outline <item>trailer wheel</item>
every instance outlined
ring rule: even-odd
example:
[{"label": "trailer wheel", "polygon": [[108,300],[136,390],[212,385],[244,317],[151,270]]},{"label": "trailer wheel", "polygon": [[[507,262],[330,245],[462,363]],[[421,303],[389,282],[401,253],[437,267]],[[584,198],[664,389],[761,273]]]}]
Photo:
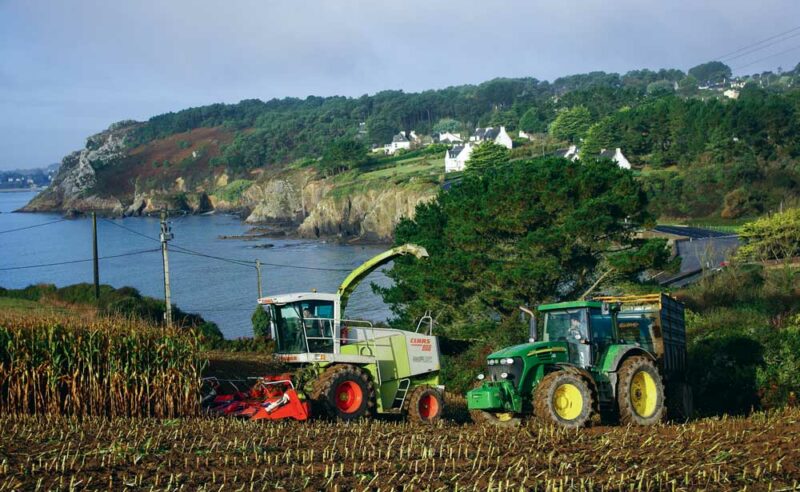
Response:
[{"label": "trailer wheel", "polygon": [[538,419],[568,428],[576,428],[585,427],[592,417],[594,405],[591,388],[583,377],[566,371],[557,371],[546,375],[540,382],[534,391],[533,400],[534,414]]},{"label": "trailer wheel", "polygon": [[441,394],[437,390],[429,386],[424,385],[414,388],[404,401],[402,410],[409,420],[413,422],[419,422],[432,424],[437,422],[441,419],[444,408],[444,400]]},{"label": "trailer wheel", "polygon": [[375,387],[368,373],[358,367],[346,364],[330,366],[315,383],[310,396],[315,403],[314,408],[329,417],[345,421],[356,420],[363,417],[370,417],[373,413],[375,407],[376,395]]},{"label": "trailer wheel", "polygon": [[660,375],[654,363],[648,358],[641,356],[633,356],[624,361],[618,373],[617,401],[619,409],[620,422],[624,425],[630,425],[649,426],[662,421],[665,411],[664,386]]}]

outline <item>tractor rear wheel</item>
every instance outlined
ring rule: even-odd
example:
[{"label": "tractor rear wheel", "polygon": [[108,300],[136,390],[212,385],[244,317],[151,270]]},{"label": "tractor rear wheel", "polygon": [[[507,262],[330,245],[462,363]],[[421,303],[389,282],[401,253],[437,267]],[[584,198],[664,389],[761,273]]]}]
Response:
[{"label": "tractor rear wheel", "polygon": [[617,401],[619,409],[620,422],[624,425],[630,425],[649,426],[662,421],[665,411],[665,405],[664,386],[656,365],[648,358],[641,356],[633,356],[624,361],[618,373]]},{"label": "tractor rear wheel", "polygon": [[431,386],[424,385],[414,388],[404,401],[402,410],[404,415],[411,421],[432,424],[437,422],[441,419],[444,408],[444,400],[440,392]]},{"label": "tractor rear wheel", "polygon": [[345,364],[328,367],[315,383],[310,396],[316,410],[331,418],[346,421],[372,416],[375,407],[376,393],[374,384],[368,373],[359,367]]},{"label": "tractor rear wheel", "polygon": [[540,382],[536,388],[533,397],[534,414],[538,419],[568,428],[577,428],[584,427],[590,420],[593,413],[594,403],[591,389],[587,381],[582,377],[576,374],[562,370],[547,374]]}]

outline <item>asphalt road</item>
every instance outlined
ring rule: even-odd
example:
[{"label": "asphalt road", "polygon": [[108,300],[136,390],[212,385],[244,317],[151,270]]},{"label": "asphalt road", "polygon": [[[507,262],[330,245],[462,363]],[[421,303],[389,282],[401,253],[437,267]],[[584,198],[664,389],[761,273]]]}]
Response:
[{"label": "asphalt road", "polygon": [[659,232],[670,234],[679,235],[695,239],[717,237],[722,237],[733,236],[734,234],[693,227],[662,225],[658,225],[653,229]]}]

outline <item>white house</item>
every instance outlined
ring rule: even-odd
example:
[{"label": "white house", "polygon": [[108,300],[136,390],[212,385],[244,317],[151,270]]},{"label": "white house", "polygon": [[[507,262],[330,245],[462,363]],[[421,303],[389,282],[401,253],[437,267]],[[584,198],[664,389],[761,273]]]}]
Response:
[{"label": "white house", "polygon": [[723,92],[724,96],[730,99],[738,99],[739,95],[739,91],[734,89],[728,89]]},{"label": "white house", "polygon": [[476,128],[475,132],[470,137],[470,141],[473,142],[478,143],[486,141],[492,141],[497,144],[505,147],[509,149],[513,148],[513,141],[506,131],[505,127],[503,126],[497,128],[490,127],[486,128]]},{"label": "white house", "polygon": [[445,172],[463,171],[465,168],[467,160],[470,158],[473,148],[471,144],[467,143],[466,145],[460,146],[456,146],[446,151],[445,160]]},{"label": "white house", "polygon": [[449,144],[462,143],[463,141],[459,133],[443,132],[438,135],[438,143]]},{"label": "white house", "polygon": [[614,151],[603,149],[601,151],[600,156],[612,159],[620,168],[625,169],[631,169],[631,165],[627,158],[625,157],[620,148],[616,148]]},{"label": "white house", "polygon": [[555,152],[555,156],[562,157],[571,161],[576,161],[579,157],[579,150],[576,145],[572,145],[566,149],[560,149]]},{"label": "white house", "polygon": [[411,146],[411,142],[407,137],[405,131],[402,131],[393,137],[392,142],[388,147],[388,154],[394,154],[397,150],[402,149],[408,150]]},{"label": "white house", "polygon": [[532,140],[534,139],[533,135],[526,132],[522,130],[519,130],[518,134],[519,138],[530,140]]}]

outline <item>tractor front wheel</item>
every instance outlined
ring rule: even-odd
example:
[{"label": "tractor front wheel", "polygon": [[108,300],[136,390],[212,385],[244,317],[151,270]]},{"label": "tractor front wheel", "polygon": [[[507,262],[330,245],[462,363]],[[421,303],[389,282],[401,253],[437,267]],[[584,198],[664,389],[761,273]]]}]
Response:
[{"label": "tractor front wheel", "polygon": [[315,407],[329,417],[344,421],[356,420],[363,417],[370,417],[374,411],[376,398],[376,393],[374,385],[368,373],[359,367],[345,364],[328,367],[316,382],[310,398],[316,403]]},{"label": "tractor front wheel", "polygon": [[648,358],[641,356],[633,356],[624,361],[618,373],[617,401],[619,409],[620,422],[624,425],[630,425],[649,426],[662,421],[665,411],[665,405],[664,386],[656,365]]},{"label": "tractor front wheel", "polygon": [[591,388],[585,379],[578,375],[565,371],[557,371],[546,375],[540,382],[536,388],[533,399],[534,414],[538,419],[565,427],[572,428],[584,427],[592,417],[594,405]]},{"label": "tractor front wheel", "polygon": [[410,421],[433,424],[437,422],[441,419],[444,408],[444,400],[441,394],[435,389],[429,386],[422,385],[415,388],[411,392],[405,399],[403,403],[403,412]]}]

